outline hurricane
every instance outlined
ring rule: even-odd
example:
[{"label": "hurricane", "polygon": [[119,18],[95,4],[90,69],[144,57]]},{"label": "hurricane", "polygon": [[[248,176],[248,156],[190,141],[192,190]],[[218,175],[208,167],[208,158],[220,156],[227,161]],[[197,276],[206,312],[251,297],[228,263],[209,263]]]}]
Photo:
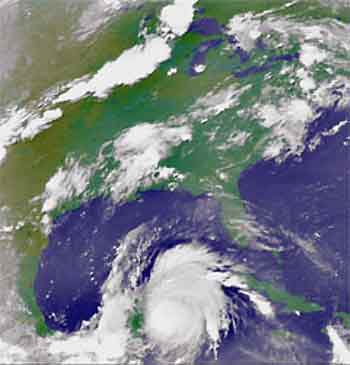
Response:
[{"label": "hurricane", "polygon": [[161,352],[172,357],[176,354],[186,362],[188,354],[195,354],[206,341],[210,344],[210,348],[215,352],[220,342],[220,331],[224,337],[232,323],[234,313],[229,302],[229,299],[222,290],[220,279],[212,276],[213,271],[220,268],[217,258],[192,243],[189,247],[179,246],[163,254],[156,262],[151,278],[146,288],[145,319],[145,330],[151,340],[159,345]]},{"label": "hurricane", "polygon": [[[106,356],[106,350],[97,351],[99,361],[119,360],[132,355],[128,349],[136,346],[142,350],[143,356],[149,355],[158,363],[194,363],[197,358],[217,359],[220,346],[224,339],[243,330],[248,319],[262,314],[259,310],[258,292],[249,297],[249,290],[244,278],[248,273],[235,257],[237,252],[220,221],[220,207],[215,200],[206,195],[195,197],[183,192],[153,192],[141,195],[137,202],[115,207],[109,201],[100,201],[85,207],[83,211],[70,212],[79,220],[72,225],[70,219],[61,216],[52,230],[50,246],[44,251],[36,282],[37,299],[51,327],[67,333],[73,333],[80,329],[98,346],[109,348],[110,338],[114,338],[121,348],[120,357],[114,355]],[[67,260],[72,262],[72,269],[78,265],[92,283],[91,288],[75,283],[69,284],[60,267],[67,269]],[[117,221],[126,219],[132,208],[136,208],[141,216],[139,224],[123,235],[118,230]],[[99,281],[94,252],[98,246],[97,239],[106,239],[104,252],[99,252],[107,267],[100,286],[93,284]],[[90,241],[76,236],[76,225],[83,225],[94,233]],[[90,226],[94,205],[99,203],[99,212],[104,211],[100,222],[94,221],[94,226]],[[162,214],[147,209],[148,199],[157,200],[162,207]],[[82,252],[76,256],[74,264],[66,245],[70,241]],[[57,352],[61,347],[60,340],[51,344],[52,351]],[[87,356],[88,349],[81,353],[71,354],[69,358]],[[186,213],[177,209],[179,202],[187,206]],[[66,341],[74,343],[81,335],[74,335]],[[74,299],[70,300],[62,291],[63,286],[65,292],[69,291]],[[100,305],[91,298],[100,297]],[[94,266],[96,272],[88,270]],[[106,232],[111,235],[107,239]],[[82,269],[87,264],[87,270]],[[86,281],[86,276],[80,279]]]}]

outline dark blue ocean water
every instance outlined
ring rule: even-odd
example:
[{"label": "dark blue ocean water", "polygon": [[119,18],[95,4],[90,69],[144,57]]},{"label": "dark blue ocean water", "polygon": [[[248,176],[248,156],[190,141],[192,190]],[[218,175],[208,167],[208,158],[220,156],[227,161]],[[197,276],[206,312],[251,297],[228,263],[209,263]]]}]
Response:
[{"label": "dark blue ocean water", "polygon": [[100,288],[109,275],[118,242],[130,231],[144,223],[148,223],[149,229],[161,229],[161,235],[153,240],[151,247],[144,255],[144,260],[148,263],[140,279],[140,285],[148,279],[155,260],[160,253],[179,244],[191,242],[197,240],[219,253],[228,254],[233,248],[229,238],[221,223],[219,203],[205,194],[197,197],[185,192],[150,191],[140,195],[138,200],[115,206],[111,201],[102,198],[98,198],[84,204],[77,210],[66,213],[54,222],[54,226],[49,238],[48,247],[43,251],[35,283],[35,291],[38,304],[49,327],[55,330],[69,332],[79,329],[82,321],[90,319],[98,310],[101,299]]},{"label": "dark blue ocean water", "polygon": [[[278,312],[275,321],[250,321],[245,331],[230,335],[221,346],[218,363],[227,365],[247,363],[261,364],[280,363],[300,363],[325,364],[331,361],[332,347],[324,329],[334,317],[336,311],[350,311],[349,261],[349,238],[350,216],[349,212],[350,166],[350,125],[346,124],[334,135],[322,135],[342,121],[350,119],[350,110],[340,110],[335,108],[319,109],[320,115],[310,126],[305,142],[306,146],[317,136],[321,136],[321,142],[316,149],[309,148],[298,158],[292,157],[280,164],[272,160],[260,161],[242,173],[239,182],[239,190],[248,212],[254,217],[260,228],[265,228],[254,239],[268,246],[282,248],[279,264],[272,264],[264,254],[247,249],[245,255],[250,267],[254,267],[256,277],[262,280],[273,280],[290,292],[322,305],[323,310],[309,313]],[[275,327],[290,331],[295,336],[292,347],[274,348],[271,329]]]},{"label": "dark blue ocean water", "polygon": [[[350,124],[345,124],[337,134],[322,137],[321,142],[315,150],[307,148],[300,158],[290,157],[281,165],[272,160],[259,162],[242,173],[239,182],[239,190],[248,210],[255,218],[260,225],[268,229],[269,235],[258,238],[268,244],[269,240],[275,240],[287,249],[282,253],[283,281],[289,291],[318,302],[331,313],[335,310],[350,311],[350,293],[348,265],[350,261],[349,250],[349,214],[350,160],[348,139],[350,135]],[[350,111],[331,108],[322,110],[319,118],[312,123],[305,143],[307,144],[316,136],[328,131],[340,122],[350,118]]]},{"label": "dark blue ocean water", "polygon": [[319,303],[325,309],[320,312],[299,314],[279,312],[273,322],[257,317],[248,298],[234,289],[224,289],[225,293],[240,310],[241,328],[239,332],[230,331],[219,352],[219,364],[240,364],[244,361],[259,363],[264,363],[264,358],[256,359],[257,354],[288,360],[295,355],[295,349],[277,354],[271,350],[271,331],[281,326],[300,337],[297,350],[305,361],[329,362],[331,346],[323,330],[337,311],[349,311],[349,184],[349,124],[345,125],[335,135],[322,136],[341,121],[350,118],[350,111],[335,108],[320,110],[320,116],[311,124],[305,142],[306,146],[316,136],[321,136],[321,141],[315,149],[307,148],[300,157],[292,157],[280,164],[273,161],[260,161],[242,173],[239,182],[239,190],[247,210],[261,227],[265,227],[265,234],[257,235],[256,240],[272,247],[276,244],[284,249],[280,255],[281,264],[277,267],[274,257],[270,254],[249,249],[242,250],[230,239],[221,222],[221,210],[218,202],[208,195],[194,196],[187,192],[151,191],[140,194],[137,200],[115,206],[110,200],[102,198],[93,199],[74,211],[64,214],[55,221],[48,247],[43,251],[35,283],[36,298],[47,324],[51,329],[67,332],[78,330],[83,320],[88,320],[96,313],[101,302],[101,287],[109,275],[115,255],[115,249],[128,232],[145,223],[152,229],[161,229],[161,234],[153,239],[151,247],[144,255],[146,265],[137,285],[142,285],[148,280],[155,260],[160,253],[179,244],[188,243],[195,239],[225,257],[232,257],[232,262],[243,262],[255,272],[256,278],[264,280],[274,276],[278,283],[292,294],[303,296],[306,300]]},{"label": "dark blue ocean water", "polygon": [[201,34],[201,35],[206,36],[218,35],[222,33],[222,28],[215,18],[202,18],[192,22],[189,28],[189,32]]}]

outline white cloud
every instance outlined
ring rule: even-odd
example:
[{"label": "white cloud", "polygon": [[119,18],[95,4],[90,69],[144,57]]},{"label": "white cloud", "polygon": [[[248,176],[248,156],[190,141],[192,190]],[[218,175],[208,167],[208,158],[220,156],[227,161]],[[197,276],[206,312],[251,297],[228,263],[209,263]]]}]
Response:
[{"label": "white cloud", "polygon": [[0,121],[0,163],[5,159],[7,147],[24,139],[33,138],[43,130],[48,128],[54,120],[59,119],[63,114],[62,109],[57,109],[45,111],[42,116],[41,116],[24,108],[20,109],[16,108],[12,108],[7,111],[5,115]]},{"label": "white cloud", "polygon": [[28,353],[18,346],[9,344],[5,342],[0,339],[0,360],[2,364],[9,364],[22,363],[27,359]]},{"label": "white cloud", "polygon": [[61,109],[57,108],[58,109],[49,110],[44,112],[42,117],[37,117],[33,119],[26,125],[21,132],[21,139],[32,139],[38,134],[42,131],[50,127],[52,122],[62,117],[63,113]]},{"label": "white cloud", "polygon": [[350,351],[348,347],[347,347],[345,343],[339,335],[335,327],[331,325],[327,326],[327,331],[329,338],[333,345],[333,356],[332,363],[335,364],[349,364],[350,362]]},{"label": "white cloud", "polygon": [[19,1],[17,0],[0,0],[0,7],[3,7],[8,5],[12,5],[16,3],[17,2]]},{"label": "white cloud", "polygon": [[265,316],[270,318],[274,317],[275,313],[273,308],[270,302],[260,294],[252,291],[242,291],[247,295],[248,295],[250,299],[256,306],[259,312]]},{"label": "white cloud", "polygon": [[194,66],[194,71],[198,74],[204,72],[206,68],[206,65],[202,64],[198,64]]},{"label": "white cloud", "polygon": [[249,138],[251,134],[245,131],[236,130],[230,134],[225,140],[222,144],[221,144],[216,148],[220,151],[225,151],[232,148],[237,147],[243,146],[247,141]]},{"label": "white cloud", "polygon": [[0,121],[0,162],[5,158],[6,154],[6,148],[10,145],[16,142],[19,138],[20,132],[27,119],[33,115],[24,109],[13,108],[7,112],[5,116]]},{"label": "white cloud", "polygon": [[242,15],[237,15],[232,18],[231,19],[228,24],[228,29],[227,33],[231,35],[235,35],[235,37],[239,40],[241,47],[248,51],[255,47],[255,41],[260,37],[262,33],[261,20],[256,18],[251,11],[247,13]]},{"label": "white cloud", "polygon": [[325,51],[321,50],[315,45],[308,43],[303,43],[301,46],[300,62],[306,67],[308,68],[312,66],[313,64],[322,62],[323,61],[327,58],[327,54]]},{"label": "white cloud", "polygon": [[300,68],[296,73],[296,75],[299,79],[299,84],[302,90],[306,93],[307,93],[315,89],[316,88],[316,84],[314,80],[304,68]]},{"label": "white cloud", "polygon": [[249,85],[242,87],[236,84],[231,84],[229,87],[211,91],[204,96],[198,99],[193,107],[194,111],[191,112],[190,117],[195,120],[199,120],[203,123],[207,121],[209,117],[218,115],[226,110],[231,108],[238,104],[240,96],[242,95],[252,87]]},{"label": "white cloud", "polygon": [[169,178],[176,170],[165,167],[158,167],[160,161],[169,155],[171,148],[179,145],[184,142],[191,140],[191,130],[188,126],[176,127],[167,127],[162,125],[148,124],[140,124],[124,132],[114,143],[115,155],[115,159],[120,161],[120,167],[106,178],[107,184],[112,186],[111,189],[113,195],[116,200],[120,200],[121,198],[130,194],[143,184],[147,184],[151,183],[153,173],[159,173],[158,178]]},{"label": "white cloud", "polygon": [[329,131],[321,133],[325,136],[332,136],[336,134],[340,131],[343,126],[350,123],[350,121],[346,120],[340,122],[329,130]]},{"label": "white cloud", "polygon": [[193,243],[189,245],[178,246],[159,256],[153,268],[151,278],[145,289],[145,330],[152,342],[160,346],[161,354],[166,356],[171,354],[171,360],[182,358],[182,363],[191,363],[205,340],[210,345],[209,350],[213,350],[214,356],[221,340],[227,332],[231,321],[235,327],[234,307],[229,305],[227,298],[222,290],[222,281],[231,274],[227,272],[220,272],[221,278],[214,269],[224,266],[216,255],[208,252],[205,248]]},{"label": "white cloud", "polygon": [[79,162],[69,158],[65,168],[59,168],[57,172],[52,176],[46,184],[43,196],[44,201],[42,209],[42,212],[46,213],[51,211],[56,208],[59,204],[68,199],[83,193],[87,186],[91,175],[91,170],[85,167],[81,166]]},{"label": "white cloud", "polygon": [[180,36],[184,34],[187,30],[192,21],[194,14],[194,4],[199,0],[175,0],[174,3],[163,8],[160,15],[160,19],[164,26],[173,32],[176,36]]},{"label": "white cloud", "polygon": [[106,7],[111,8],[116,10],[120,9],[121,5],[122,5],[122,1],[120,0],[103,0],[103,4],[104,3]]},{"label": "white cloud", "polygon": [[107,96],[109,91],[114,87],[120,85],[131,85],[140,80],[146,77],[155,71],[159,64],[163,62],[169,58],[171,54],[171,49],[163,38],[156,36],[152,36],[147,39],[144,45],[137,45],[125,51],[115,60],[107,63],[90,79],[76,82],[69,90],[59,96],[54,103],[59,103],[67,101],[76,101],[90,94],[102,99]]},{"label": "white cloud", "polygon": [[130,307],[128,299],[124,296],[120,295],[109,301],[107,306],[103,310],[103,316],[99,324],[98,328],[94,331],[84,333],[82,330],[71,336],[57,336],[49,340],[47,346],[50,355],[58,359],[66,359],[60,362],[64,364],[73,364],[114,363],[126,363],[124,356],[126,355],[128,338],[131,336],[126,326],[127,318],[126,310]]},{"label": "white cloud", "polygon": [[171,68],[170,68],[167,73],[167,76],[171,76],[177,73],[177,68],[175,67]]},{"label": "white cloud", "polygon": [[[317,88],[312,95],[312,101],[316,104],[320,106],[329,107],[333,106],[335,102],[339,100],[338,105],[339,108],[348,108],[350,101],[350,79],[346,77],[340,76],[336,76],[330,80],[326,80],[319,84]],[[340,99],[338,93],[334,93],[335,89],[343,95]]]},{"label": "white cloud", "polygon": [[303,140],[307,130],[307,124],[311,121],[314,116],[313,111],[308,102],[302,99],[296,98],[282,101],[280,105],[277,106],[270,104],[259,105],[254,108],[262,121],[261,124],[266,128],[271,128],[270,142],[263,154],[265,158],[276,158],[282,153],[283,149],[289,149],[287,154],[300,154],[304,148]]}]

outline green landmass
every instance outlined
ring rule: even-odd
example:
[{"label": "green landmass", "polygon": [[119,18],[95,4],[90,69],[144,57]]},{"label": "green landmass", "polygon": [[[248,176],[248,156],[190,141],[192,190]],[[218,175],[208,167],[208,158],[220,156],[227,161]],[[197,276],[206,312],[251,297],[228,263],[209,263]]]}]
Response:
[{"label": "green landmass", "polygon": [[144,316],[142,312],[138,309],[135,309],[131,314],[129,317],[128,322],[129,327],[131,330],[133,335],[137,337],[140,337],[144,322]]},{"label": "green landmass", "polygon": [[288,312],[292,312],[297,311],[306,313],[317,312],[324,310],[319,304],[311,302],[306,301],[304,297],[292,295],[282,290],[276,288],[272,283],[263,281],[259,281],[252,276],[247,276],[247,285],[251,288],[268,297],[272,302],[281,304],[285,305],[285,310]]},{"label": "green landmass", "polygon": [[350,329],[350,313],[344,312],[337,312],[336,315],[336,317],[341,319],[344,327],[348,329]]}]

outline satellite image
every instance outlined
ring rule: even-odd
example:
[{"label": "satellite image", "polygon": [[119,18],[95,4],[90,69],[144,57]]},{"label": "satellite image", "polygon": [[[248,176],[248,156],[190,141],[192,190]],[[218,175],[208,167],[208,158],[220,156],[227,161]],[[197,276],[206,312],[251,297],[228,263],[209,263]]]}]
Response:
[{"label": "satellite image", "polygon": [[350,365],[350,0],[0,0],[0,364],[218,365]]}]

